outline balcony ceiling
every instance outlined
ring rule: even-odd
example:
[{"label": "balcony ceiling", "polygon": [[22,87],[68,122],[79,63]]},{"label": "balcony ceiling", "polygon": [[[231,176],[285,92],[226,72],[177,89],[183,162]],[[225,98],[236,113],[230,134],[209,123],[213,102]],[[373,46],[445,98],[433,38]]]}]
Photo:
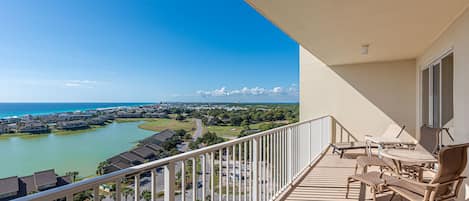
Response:
[{"label": "balcony ceiling", "polygon": [[[465,9],[469,3],[469,0],[389,0],[385,1],[379,0],[245,0],[254,8],[299,43],[324,62],[330,65],[384,61],[415,58],[421,54]],[[361,55],[361,47],[365,44],[370,44],[368,55]]]}]

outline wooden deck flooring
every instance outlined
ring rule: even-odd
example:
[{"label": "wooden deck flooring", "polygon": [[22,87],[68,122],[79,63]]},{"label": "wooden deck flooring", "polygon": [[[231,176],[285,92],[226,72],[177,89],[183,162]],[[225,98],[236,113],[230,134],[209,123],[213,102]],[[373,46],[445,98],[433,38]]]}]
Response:
[{"label": "wooden deck flooring", "polygon": [[[356,162],[354,158],[360,154],[356,153],[351,153],[344,155],[344,158],[340,158],[337,154],[332,154],[330,149],[321,160],[312,168],[306,174],[292,190],[283,197],[285,201],[346,201],[359,200],[360,186],[358,182],[351,184],[351,188],[349,196],[349,200],[345,198],[346,190],[346,181],[347,177],[354,174]],[[379,201],[389,200],[390,196],[389,194],[385,194],[377,197]],[[367,189],[365,198],[372,198],[369,194],[369,189]]]}]

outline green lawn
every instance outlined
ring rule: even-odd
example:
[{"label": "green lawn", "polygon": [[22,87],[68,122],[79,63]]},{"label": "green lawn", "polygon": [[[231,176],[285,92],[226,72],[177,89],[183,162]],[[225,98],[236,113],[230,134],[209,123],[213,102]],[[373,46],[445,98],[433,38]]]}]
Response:
[{"label": "green lawn", "polygon": [[100,128],[102,128],[106,126],[107,125],[101,126],[97,125],[93,125],[86,129],[76,130],[59,130],[53,129],[52,132],[53,134],[60,135],[67,135],[80,134],[82,133],[94,131]]},{"label": "green lawn", "polygon": [[10,134],[4,134],[0,135],[0,140],[8,139],[12,137],[29,138],[34,138],[46,136],[50,133],[42,134],[38,134],[22,133],[12,133]]},{"label": "green lawn", "polygon": [[232,138],[237,138],[240,133],[243,129],[241,126],[209,126],[208,125],[207,130],[211,132],[215,132],[218,136],[225,138],[234,139]]},{"label": "green lawn", "polygon": [[[241,126],[207,126],[206,129],[207,130],[211,132],[215,132],[218,136],[231,139],[236,138],[237,138],[243,129],[243,127]],[[251,124],[249,125],[250,129],[259,129],[260,125],[264,124],[265,123],[270,123],[268,122],[260,122],[262,123]],[[275,121],[275,123],[288,123],[288,121]]]},{"label": "green lawn", "polygon": [[183,129],[187,131],[192,132],[196,127],[195,122],[193,119],[189,119],[182,121],[180,121],[172,119],[146,119],[144,123],[140,124],[139,127],[140,128],[147,130],[156,131],[161,131],[166,129],[170,129],[174,130]]}]

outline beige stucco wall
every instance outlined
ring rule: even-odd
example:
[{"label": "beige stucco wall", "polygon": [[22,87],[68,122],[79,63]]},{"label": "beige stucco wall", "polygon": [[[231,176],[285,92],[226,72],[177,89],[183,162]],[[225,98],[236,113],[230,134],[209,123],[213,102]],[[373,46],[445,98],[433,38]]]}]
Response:
[{"label": "beige stucco wall", "polygon": [[415,60],[409,60],[374,63],[333,66],[327,66],[311,54],[305,48],[300,47],[300,119],[304,120],[317,117],[324,115],[332,115],[339,121],[354,135],[360,139],[366,134],[378,135],[384,131],[388,125],[394,122],[408,127],[408,132],[414,135],[416,126],[416,77]]}]

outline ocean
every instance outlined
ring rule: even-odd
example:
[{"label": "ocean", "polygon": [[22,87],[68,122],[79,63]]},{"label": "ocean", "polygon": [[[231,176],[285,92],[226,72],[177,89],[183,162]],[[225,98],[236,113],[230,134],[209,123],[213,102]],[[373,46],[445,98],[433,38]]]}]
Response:
[{"label": "ocean", "polygon": [[118,107],[127,106],[136,106],[152,104],[153,103],[0,103],[0,118],[28,115],[37,115],[50,114],[64,112],[68,112],[81,111],[102,108]]}]

